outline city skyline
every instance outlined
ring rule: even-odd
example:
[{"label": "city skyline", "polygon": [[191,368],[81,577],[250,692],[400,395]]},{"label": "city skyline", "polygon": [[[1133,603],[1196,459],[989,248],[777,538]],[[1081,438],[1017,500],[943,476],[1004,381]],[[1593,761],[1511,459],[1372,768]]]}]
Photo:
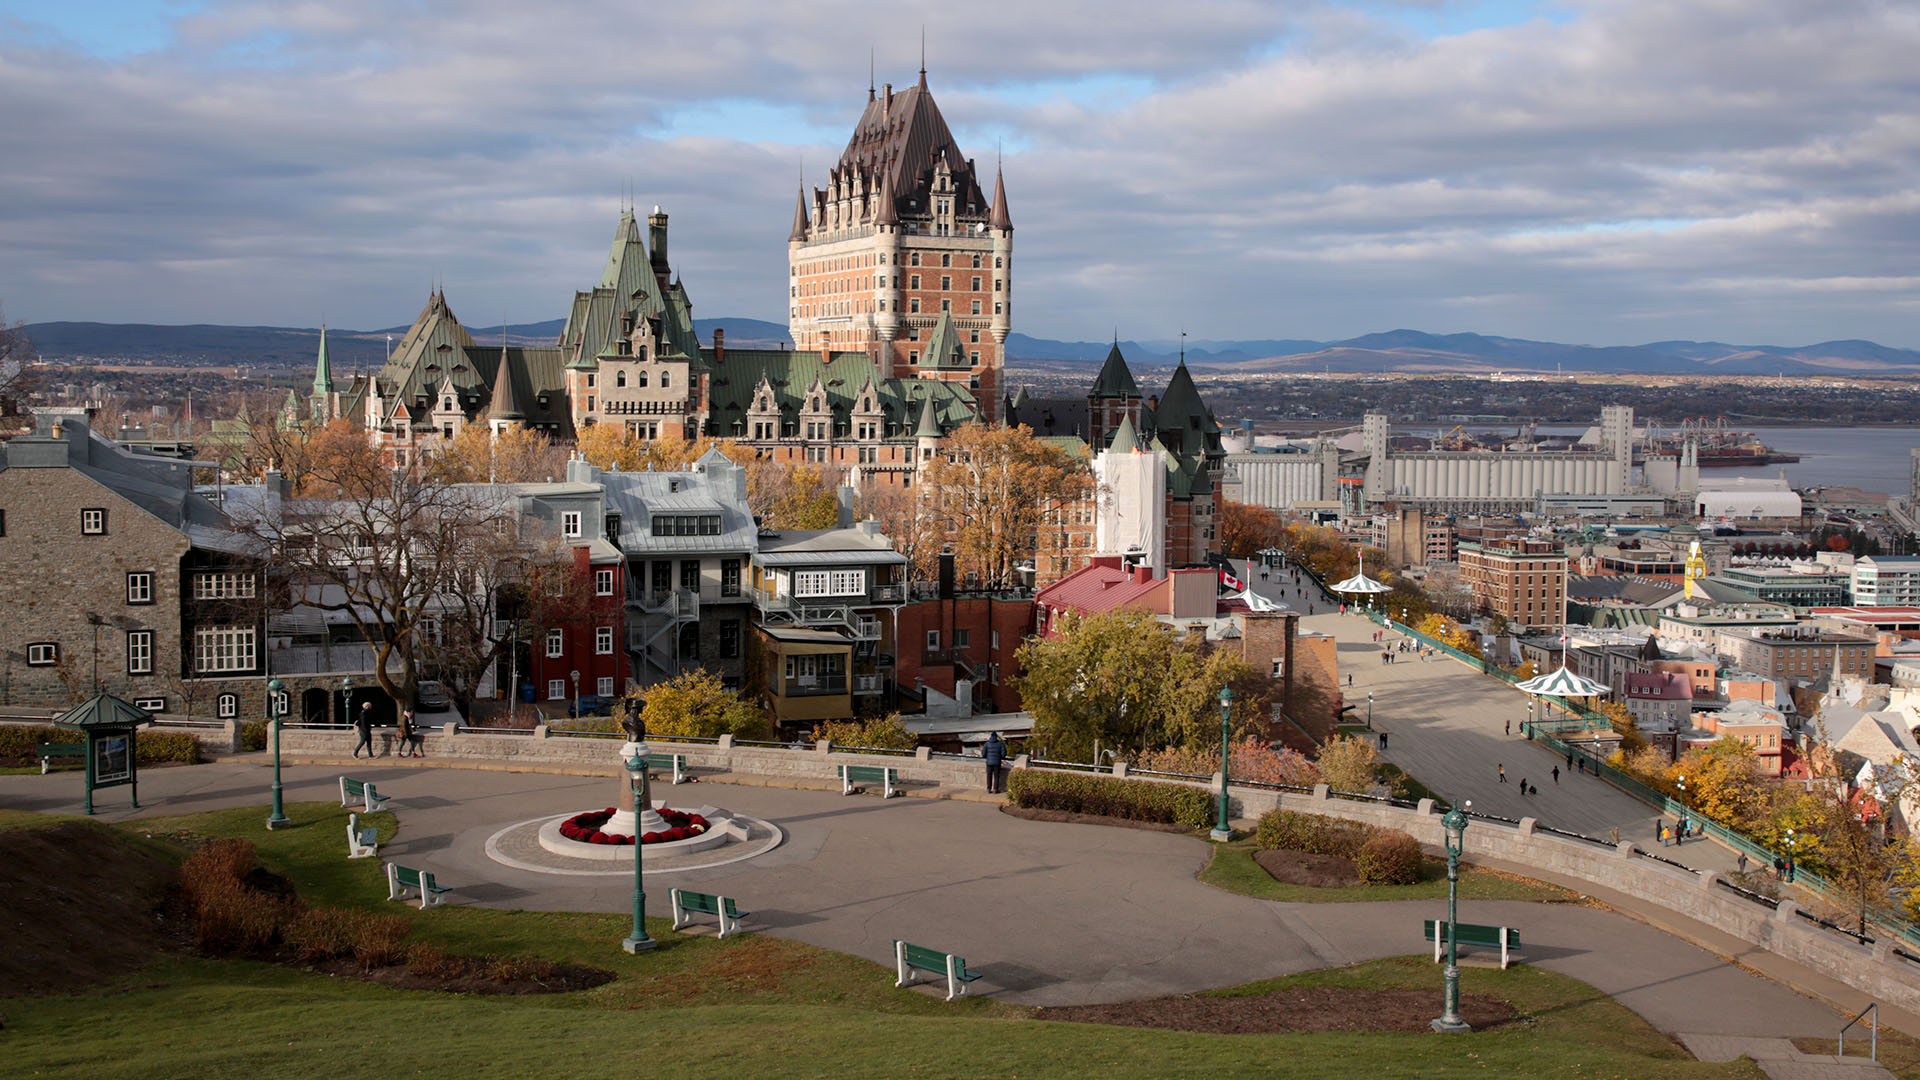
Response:
[{"label": "city skyline", "polygon": [[[1142,4],[976,5],[966,25],[926,24],[927,79],[963,150],[987,170],[1002,156],[1021,250],[1019,332],[1055,338],[1288,337],[1334,339],[1400,326],[1612,345],[1681,338],[1797,344],[1852,337],[1911,347],[1916,278],[1906,262],[1916,219],[1915,14],[1887,3],[1793,4],[1381,3],[1183,6],[1176,25]],[[911,85],[921,65],[919,12],[874,21],[850,6],[767,11],[721,3],[637,26],[617,7],[547,12],[510,5],[290,5],[113,0],[76,15],[44,3],[0,2],[0,100],[19,121],[0,181],[0,296],[11,319],[380,327],[404,322],[436,279],[473,324],[542,321],[609,233],[623,194],[674,216],[674,258],[700,316],[785,320],[785,239],[797,183],[821,187],[867,99],[870,46],[875,82]]]}]

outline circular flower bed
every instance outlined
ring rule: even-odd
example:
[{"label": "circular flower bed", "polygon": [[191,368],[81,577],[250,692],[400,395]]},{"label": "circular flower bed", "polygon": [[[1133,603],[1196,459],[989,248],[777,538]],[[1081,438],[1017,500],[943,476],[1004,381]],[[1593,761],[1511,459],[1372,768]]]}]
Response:
[{"label": "circular flower bed", "polygon": [[[633,836],[603,832],[602,828],[615,812],[615,807],[600,811],[586,812],[575,816],[562,823],[560,830],[562,837],[581,842],[606,845],[631,845],[635,841]],[[705,832],[709,826],[707,820],[699,814],[660,808],[657,813],[673,827],[665,830],[645,833],[639,838],[642,844],[662,843],[685,839]]]}]

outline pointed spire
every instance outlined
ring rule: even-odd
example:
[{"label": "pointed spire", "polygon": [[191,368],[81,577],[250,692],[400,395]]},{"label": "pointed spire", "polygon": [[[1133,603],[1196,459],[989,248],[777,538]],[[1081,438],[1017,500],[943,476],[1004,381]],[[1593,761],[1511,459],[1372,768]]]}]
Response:
[{"label": "pointed spire", "polygon": [[805,241],[809,223],[809,219],[805,189],[803,184],[798,192],[793,224],[789,239],[793,241]]},{"label": "pointed spire", "polygon": [[874,222],[875,226],[897,226],[899,222],[896,210],[891,168],[883,171],[880,189],[877,197],[878,205],[876,209]]},{"label": "pointed spire", "polygon": [[1002,170],[997,167],[995,184],[992,200],[992,209],[989,224],[991,228],[1012,231],[1013,227],[1007,207],[1007,200]]},{"label": "pointed spire", "polygon": [[313,388],[315,396],[334,393],[335,386],[330,364],[326,335],[326,328],[324,322],[320,334]]},{"label": "pointed spire", "polygon": [[1115,452],[1137,452],[1140,447],[1140,441],[1129,412],[1123,415],[1120,422],[1113,431],[1108,448]]},{"label": "pointed spire", "polygon": [[927,90],[926,69],[926,57],[925,28],[923,23],[921,30],[921,57],[919,74],[918,89]]},{"label": "pointed spire", "polygon": [[491,403],[488,414],[490,419],[525,420],[525,415],[517,401],[510,353],[503,347],[499,364],[496,370]]},{"label": "pointed spire", "polygon": [[1092,399],[1104,399],[1139,400],[1141,395],[1137,385],[1118,347],[1117,339],[1109,352],[1088,396]]},{"label": "pointed spire", "polygon": [[918,438],[940,438],[943,434],[937,419],[934,402],[934,394],[930,388],[924,400],[914,435]]},{"label": "pointed spire", "polygon": [[876,98],[875,65],[875,48],[870,45],[870,68],[869,91],[869,103],[873,102]]}]

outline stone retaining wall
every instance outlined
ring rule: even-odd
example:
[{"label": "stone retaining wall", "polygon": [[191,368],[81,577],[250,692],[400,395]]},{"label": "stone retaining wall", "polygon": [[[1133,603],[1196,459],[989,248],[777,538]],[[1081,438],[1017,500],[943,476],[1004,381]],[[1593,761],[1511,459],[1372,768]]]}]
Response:
[{"label": "stone retaining wall", "polygon": [[[1781,956],[1896,1007],[1920,1013],[1920,963],[1899,957],[1886,937],[1866,946],[1801,918],[1790,900],[1773,910],[1719,886],[1717,873],[1687,871],[1642,856],[1630,841],[1610,848],[1540,830],[1532,817],[1515,826],[1475,819],[1465,835],[1468,853],[1624,892]],[[936,758],[924,747],[914,755],[877,755],[835,751],[825,741],[806,748],[739,746],[728,736],[715,743],[679,743],[657,738],[649,740],[653,752],[685,754],[688,768],[696,774],[734,773],[791,781],[835,781],[839,764],[897,767],[902,786],[984,788],[983,768],[978,759]],[[429,760],[532,770],[616,774],[619,736],[596,738],[557,734],[542,726],[529,733],[482,734],[450,725],[427,733],[425,748]],[[1276,808],[1327,815],[1405,831],[1427,846],[1443,847],[1444,829],[1431,799],[1414,808],[1334,798],[1323,784],[1308,795],[1238,787],[1229,791],[1235,817],[1248,821]],[[355,739],[351,730],[289,728],[282,736],[282,752],[290,758],[337,758],[349,755]],[[392,739],[390,730],[375,735],[376,746]],[[1008,763],[1015,768],[1027,765],[1023,756]],[[1121,764],[1112,770],[1123,777],[1128,771]],[[1207,787],[1204,781],[1172,781]]]}]

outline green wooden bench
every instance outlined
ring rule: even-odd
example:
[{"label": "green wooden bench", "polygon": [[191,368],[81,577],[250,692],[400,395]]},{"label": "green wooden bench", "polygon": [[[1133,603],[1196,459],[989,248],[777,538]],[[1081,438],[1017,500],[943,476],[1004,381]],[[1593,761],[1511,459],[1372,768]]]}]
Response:
[{"label": "green wooden bench", "polygon": [[52,765],[82,765],[85,761],[86,745],[82,743],[63,744],[57,743],[43,743],[37,745],[35,752],[40,761],[41,773],[46,774]]},{"label": "green wooden bench", "polygon": [[967,984],[979,978],[979,973],[968,970],[964,959],[952,954],[896,940],[894,946],[898,976],[896,987],[906,987],[916,980],[916,972],[925,971],[944,976],[948,986],[946,1000],[951,1001],[966,993]]},{"label": "green wooden bench", "polygon": [[671,776],[671,783],[677,785],[686,781],[686,756],[682,754],[660,753],[649,753],[645,759],[647,769],[651,772],[669,772]]},{"label": "green wooden bench", "polygon": [[740,932],[740,921],[750,913],[739,911],[733,898],[673,887],[670,892],[674,931],[690,923],[692,914],[707,914],[716,916],[719,922],[719,938]]},{"label": "green wooden bench", "polygon": [[[1501,955],[1500,965],[1503,970],[1508,967],[1513,955],[1523,950],[1519,933],[1514,928],[1466,924],[1457,924],[1457,944],[1499,948]],[[1436,964],[1442,960],[1445,935],[1438,927],[1446,925],[1435,920],[1424,920],[1423,925],[1425,939],[1434,942]]]},{"label": "green wooden bench", "polygon": [[890,798],[899,793],[894,790],[898,779],[898,770],[894,767],[846,765],[837,766],[843,786],[843,795],[854,794],[856,783],[871,784],[880,784],[882,788],[883,798]]},{"label": "green wooden bench", "polygon": [[350,807],[357,802],[362,804],[366,812],[372,812],[381,808],[390,797],[377,794],[374,784],[342,775],[339,779],[341,803],[341,807]]},{"label": "green wooden bench", "polygon": [[358,813],[349,813],[347,832],[349,858],[371,857],[375,855],[378,847],[378,830],[374,827],[360,827]]},{"label": "green wooden bench", "polygon": [[387,862],[386,872],[390,888],[389,900],[407,901],[413,898],[408,894],[417,894],[421,910],[442,904],[444,896],[452,888],[438,885],[431,872]]}]

